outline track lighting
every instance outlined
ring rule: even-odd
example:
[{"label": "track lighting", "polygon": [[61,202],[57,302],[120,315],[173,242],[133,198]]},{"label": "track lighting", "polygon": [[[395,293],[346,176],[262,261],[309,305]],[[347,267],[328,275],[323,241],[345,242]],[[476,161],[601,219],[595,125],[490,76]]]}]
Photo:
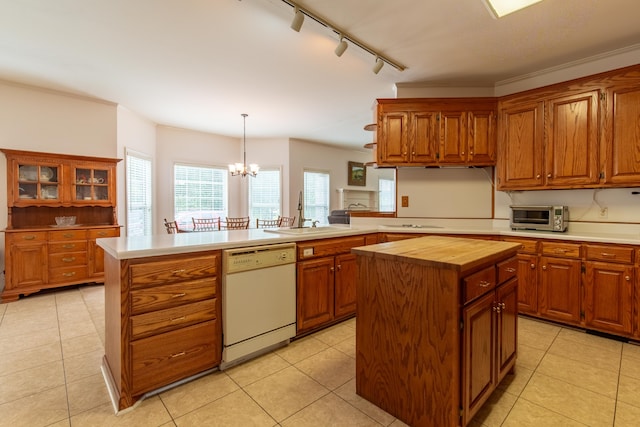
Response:
[{"label": "track lighting", "polygon": [[303,24],[304,20],[304,15],[300,9],[296,6],[294,7],[295,13],[294,18],[292,22],[291,27],[294,31],[299,32]]},{"label": "track lighting", "polygon": [[340,39],[340,41],[337,46],[334,52],[339,58],[345,52],[348,46],[347,42],[344,39],[341,34]]},{"label": "track lighting", "polygon": [[305,16],[328,29],[338,35],[340,41],[336,47],[334,52],[339,57],[343,54],[350,45],[354,45],[374,56],[376,61],[373,70],[376,74],[381,70],[385,63],[393,67],[399,71],[404,71],[406,67],[381,54],[363,42],[345,32],[341,29],[319,15],[305,7],[302,10],[294,0],[280,0],[294,9],[294,18],[291,24],[291,28],[297,32],[299,32],[303,24]]},{"label": "track lighting", "polygon": [[384,64],[384,61],[380,58],[377,55],[376,58],[375,64],[372,70],[375,73],[373,74],[378,74],[379,72],[382,68]]}]

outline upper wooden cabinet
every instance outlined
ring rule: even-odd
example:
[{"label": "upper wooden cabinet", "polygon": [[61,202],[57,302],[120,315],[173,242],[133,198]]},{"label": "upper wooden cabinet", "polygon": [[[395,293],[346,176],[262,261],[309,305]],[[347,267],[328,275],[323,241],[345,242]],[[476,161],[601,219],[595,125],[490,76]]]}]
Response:
[{"label": "upper wooden cabinet", "polygon": [[634,66],[525,92],[500,99],[498,107],[498,139],[497,190],[527,190],[612,187],[634,186],[640,184],[640,135],[636,125],[640,120],[640,66]]},{"label": "upper wooden cabinet", "polygon": [[378,99],[377,104],[377,165],[382,166],[423,166],[468,165],[489,166],[495,164],[496,128],[496,101],[492,98],[445,98],[441,99]]}]

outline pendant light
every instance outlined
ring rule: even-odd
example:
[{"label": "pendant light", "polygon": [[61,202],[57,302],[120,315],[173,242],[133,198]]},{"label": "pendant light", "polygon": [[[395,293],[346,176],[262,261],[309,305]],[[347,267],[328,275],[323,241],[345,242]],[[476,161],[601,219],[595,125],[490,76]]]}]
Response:
[{"label": "pendant light", "polygon": [[228,164],[229,169],[231,176],[235,176],[239,175],[243,178],[248,175],[253,177],[257,176],[260,167],[256,164],[251,164],[247,166],[246,157],[246,118],[249,114],[244,113],[240,115],[243,117],[243,163]]}]

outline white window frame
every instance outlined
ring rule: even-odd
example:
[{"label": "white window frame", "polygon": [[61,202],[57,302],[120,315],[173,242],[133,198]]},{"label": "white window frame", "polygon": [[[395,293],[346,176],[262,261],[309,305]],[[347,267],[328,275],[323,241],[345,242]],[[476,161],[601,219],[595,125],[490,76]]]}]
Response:
[{"label": "white window frame", "polygon": [[[221,217],[222,220],[228,215],[229,207],[229,175],[228,166],[211,165],[176,162],[173,166],[173,204],[174,218],[178,223],[179,227],[187,229],[191,228],[193,224],[192,217],[202,218]],[[177,195],[179,185],[177,185],[177,168],[181,167],[199,169],[210,169],[220,173],[224,178],[222,185],[222,194],[221,201],[223,205],[219,210],[210,209],[178,210],[177,207],[179,198]],[[201,200],[204,197],[198,196]]]},{"label": "white window frame", "polygon": [[[154,230],[153,211],[153,159],[150,155],[125,148],[125,199],[126,209],[125,213],[126,229],[126,236],[152,235]],[[131,206],[131,200],[134,195],[134,190],[132,186],[130,174],[133,168],[131,164],[133,158],[148,162],[148,174],[145,178],[143,191],[146,193],[143,197],[143,203],[135,207]],[[139,233],[139,227],[131,228],[138,222],[133,219],[140,216],[133,214],[134,210],[143,210],[143,217],[142,234]],[[139,183],[139,177],[135,180]]]},{"label": "white window frame", "polygon": [[[250,225],[251,227],[255,226],[255,219],[276,219],[282,215],[282,167],[262,167],[256,177],[247,177],[248,180],[247,185],[247,211],[252,221]],[[277,197],[275,202],[263,207],[272,211],[268,214],[256,214],[254,211],[254,205],[258,203],[254,201],[253,192],[258,191],[254,188],[254,184],[258,183],[261,176],[265,176],[265,173],[269,173],[271,172],[278,172],[278,183],[277,187],[278,191]],[[261,208],[255,206],[256,210]]]},{"label": "white window frame", "polygon": [[[305,169],[303,171],[303,211],[304,217],[309,219],[311,221],[318,221],[318,224],[324,225],[328,225],[328,217],[330,213],[331,203],[331,176],[330,171],[325,170]],[[317,210],[322,208],[325,205],[321,205],[314,201],[311,195],[311,191],[307,187],[307,173],[314,174],[319,174],[326,175],[327,179],[326,190],[325,198],[326,196],[326,211],[322,214],[318,214]]]},{"label": "white window frame", "polygon": [[[396,203],[395,199],[396,195],[396,190],[395,186],[396,184],[394,179],[384,178],[380,177],[378,180],[378,199],[379,203],[378,210],[384,212],[394,212],[395,210]],[[383,190],[387,183],[390,183],[391,187],[390,191],[388,191],[389,195],[386,197],[382,194],[387,192]],[[390,203],[387,209],[387,205],[383,206],[383,201],[388,197],[390,197]]]}]

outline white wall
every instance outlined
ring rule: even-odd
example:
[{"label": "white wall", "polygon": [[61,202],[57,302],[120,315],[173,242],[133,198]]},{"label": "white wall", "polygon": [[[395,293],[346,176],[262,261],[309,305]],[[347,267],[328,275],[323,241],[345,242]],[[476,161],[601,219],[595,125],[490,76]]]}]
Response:
[{"label": "white wall", "polygon": [[[126,235],[126,178],[125,174],[126,158],[126,151],[131,150],[135,151],[152,159],[152,181],[154,184],[152,199],[155,207],[157,199],[158,189],[156,184],[156,124],[149,120],[119,105],[117,112],[117,156],[123,160],[117,164],[117,186],[118,222],[122,225],[121,234],[122,236]],[[153,220],[156,230],[159,224],[163,226],[155,210]]]},{"label": "white wall", "polygon": [[[116,129],[117,117],[115,104],[88,98],[8,82],[0,81],[0,147],[21,150],[104,157],[116,157]],[[0,230],[7,227],[6,157],[0,156],[0,202]],[[4,233],[0,233],[0,262],[4,271]],[[2,284],[4,288],[4,275],[1,275]]]}]

